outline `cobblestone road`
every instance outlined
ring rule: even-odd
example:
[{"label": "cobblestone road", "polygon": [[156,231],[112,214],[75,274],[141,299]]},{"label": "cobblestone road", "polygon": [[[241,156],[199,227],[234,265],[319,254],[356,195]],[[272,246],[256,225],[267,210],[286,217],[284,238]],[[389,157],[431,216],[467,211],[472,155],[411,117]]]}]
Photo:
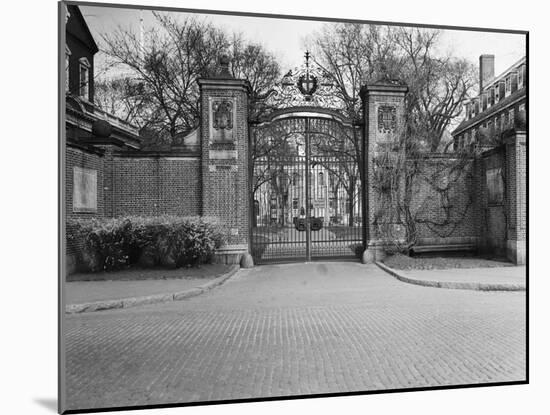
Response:
[{"label": "cobblestone road", "polygon": [[206,294],[184,301],[151,306],[66,316],[68,409],[200,401],[447,385],[525,380],[525,292],[485,292],[421,287],[399,282],[376,267],[350,263],[315,263],[257,267],[251,270],[242,270],[222,286]]}]

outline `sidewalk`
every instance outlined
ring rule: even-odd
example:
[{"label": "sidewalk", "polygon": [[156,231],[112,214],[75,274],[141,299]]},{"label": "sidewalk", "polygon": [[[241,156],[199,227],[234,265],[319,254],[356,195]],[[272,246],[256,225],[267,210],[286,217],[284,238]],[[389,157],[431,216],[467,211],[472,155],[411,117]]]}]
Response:
[{"label": "sidewalk", "polygon": [[526,291],[526,266],[521,266],[498,267],[488,268],[461,268],[445,269],[423,270],[408,270],[406,271],[393,269],[382,263],[376,262],[379,267],[398,279],[404,282],[419,285],[442,288],[493,291]]},{"label": "sidewalk", "polygon": [[213,278],[191,278],[158,280],[160,279],[130,281],[126,280],[112,281],[108,280],[100,281],[82,281],[66,282],[65,289],[66,313],[77,313],[129,307],[146,304],[170,301],[175,301],[201,294],[221,284],[238,271],[239,267],[235,265],[223,274]]}]

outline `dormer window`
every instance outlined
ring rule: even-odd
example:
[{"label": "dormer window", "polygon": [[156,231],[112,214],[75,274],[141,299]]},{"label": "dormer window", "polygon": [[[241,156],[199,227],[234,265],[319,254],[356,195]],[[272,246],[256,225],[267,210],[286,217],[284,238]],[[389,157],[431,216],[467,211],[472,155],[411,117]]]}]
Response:
[{"label": "dormer window", "polygon": [[83,99],[89,100],[89,89],[90,63],[85,57],[79,59],[79,65],[80,63],[79,72],[79,94]]},{"label": "dormer window", "polygon": [[520,89],[523,87],[524,83],[524,67],[523,65],[519,68],[518,75],[518,89]]},{"label": "dormer window", "polygon": [[511,91],[512,80],[511,75],[509,75],[506,77],[505,84],[505,95],[506,97],[510,95]]},{"label": "dormer window", "polygon": [[66,92],[69,92],[69,72],[70,58],[71,52],[70,50],[66,45],[65,50],[65,88]]},{"label": "dormer window", "polygon": [[498,81],[495,85],[494,89],[495,103],[495,104],[499,102],[500,98],[499,93],[499,84]]}]

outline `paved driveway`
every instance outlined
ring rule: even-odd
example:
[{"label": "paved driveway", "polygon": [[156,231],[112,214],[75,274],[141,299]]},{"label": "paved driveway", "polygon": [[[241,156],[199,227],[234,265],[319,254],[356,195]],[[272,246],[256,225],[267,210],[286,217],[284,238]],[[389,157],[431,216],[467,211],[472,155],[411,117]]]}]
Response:
[{"label": "paved driveway", "polygon": [[422,287],[399,282],[376,267],[350,263],[315,263],[261,267],[241,271],[222,286],[206,294],[184,301],[158,305],[77,315],[66,317],[68,405],[70,409],[199,401],[464,384],[525,380],[525,292],[483,292]]}]

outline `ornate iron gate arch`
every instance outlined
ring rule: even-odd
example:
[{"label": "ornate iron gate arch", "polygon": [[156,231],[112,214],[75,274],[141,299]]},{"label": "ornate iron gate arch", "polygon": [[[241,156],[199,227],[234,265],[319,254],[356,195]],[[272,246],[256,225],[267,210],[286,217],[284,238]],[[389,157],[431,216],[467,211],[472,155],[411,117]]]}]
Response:
[{"label": "ornate iron gate arch", "polygon": [[364,137],[362,126],[343,115],[343,103],[336,99],[330,76],[319,67],[310,67],[308,52],[304,67],[287,72],[280,85],[272,89],[264,105],[272,110],[250,123],[250,204],[251,208],[250,227],[251,252],[256,263],[272,261],[309,260],[317,258],[342,257],[360,257],[366,245],[366,236],[364,222],[364,194],[363,189]]}]

